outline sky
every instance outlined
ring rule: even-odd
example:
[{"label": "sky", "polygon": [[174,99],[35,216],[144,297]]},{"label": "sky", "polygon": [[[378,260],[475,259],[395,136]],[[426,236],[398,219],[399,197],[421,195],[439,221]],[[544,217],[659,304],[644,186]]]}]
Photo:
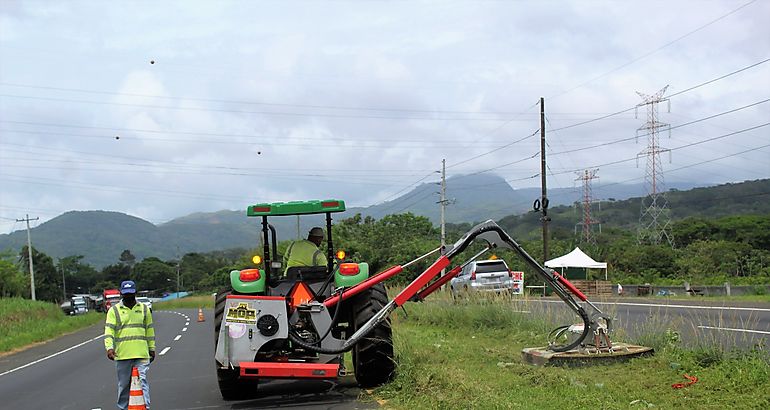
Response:
[{"label": "sky", "polygon": [[70,210],[117,210],[157,224],[198,211],[243,210],[253,203],[341,197],[351,206],[367,206],[396,198],[419,184],[439,181],[443,158],[448,178],[487,172],[502,176],[512,188],[540,187],[540,98],[545,99],[547,187],[578,187],[577,172],[596,169],[595,196],[611,184],[644,183],[649,151],[648,102],[666,86],[657,106],[659,163],[655,165],[658,184],[692,182],[704,185],[770,178],[770,2],[766,1],[222,1],[0,1],[0,234],[25,228],[18,220],[30,215],[33,227]]}]

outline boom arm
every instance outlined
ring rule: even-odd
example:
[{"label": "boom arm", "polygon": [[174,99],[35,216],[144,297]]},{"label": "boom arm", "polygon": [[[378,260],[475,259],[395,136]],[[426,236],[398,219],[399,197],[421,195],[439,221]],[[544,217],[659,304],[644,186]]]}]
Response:
[{"label": "boom arm", "polygon": [[[556,295],[571,309],[578,315],[583,323],[583,329],[578,337],[564,344],[552,344],[548,347],[554,351],[566,351],[581,345],[592,331],[595,335],[594,340],[598,349],[599,335],[604,337],[608,348],[612,349],[606,332],[611,331],[611,319],[590,302],[584,294],[565,278],[554,271],[543,267],[500,227],[492,219],[475,226],[456,242],[444,249],[444,254],[407,286],[346,341],[336,353],[347,351],[398,307],[410,300],[421,299],[427,296],[460,272],[464,265],[476,259],[488,250],[498,248],[511,250],[518,254],[553,290]],[[406,266],[432,254],[435,250],[402,266],[396,266],[378,274],[338,295],[326,299],[323,303],[327,309],[373,285],[400,273]],[[486,243],[486,249],[476,254],[472,258],[439,277],[441,271],[449,266],[452,260],[464,251],[478,238]],[[588,305],[592,311],[590,315],[575,299],[573,295]],[[564,333],[568,327],[564,326],[557,329],[559,335]],[[330,353],[316,348],[314,350]]]}]

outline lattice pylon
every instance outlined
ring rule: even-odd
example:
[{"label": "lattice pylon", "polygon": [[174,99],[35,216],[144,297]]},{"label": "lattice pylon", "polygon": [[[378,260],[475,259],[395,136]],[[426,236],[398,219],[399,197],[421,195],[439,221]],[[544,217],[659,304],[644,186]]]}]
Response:
[{"label": "lattice pylon", "polygon": [[[637,129],[637,136],[647,136],[647,147],[637,155],[637,162],[640,157],[646,157],[645,182],[647,193],[641,202],[641,213],[639,222],[638,243],[661,244],[664,240],[673,248],[673,238],[670,232],[670,214],[665,192],[662,164],[660,154],[666,152],[670,153],[669,149],[661,147],[659,141],[659,134],[661,130],[668,130],[670,136],[670,125],[659,121],[658,106],[661,102],[668,102],[670,112],[670,101],[663,97],[668,87],[668,85],[655,94],[649,95],[637,92],[644,102],[637,105],[637,109],[642,106],[646,107],[647,115],[647,121],[643,126]],[[640,135],[640,131],[645,133]]]},{"label": "lattice pylon", "polygon": [[596,238],[593,231],[593,225],[600,225],[598,220],[593,219],[591,210],[593,202],[592,185],[591,181],[597,177],[598,169],[584,169],[586,170],[576,172],[577,177],[576,181],[582,181],[582,220],[575,225],[577,226],[581,226],[581,243],[596,244]]}]

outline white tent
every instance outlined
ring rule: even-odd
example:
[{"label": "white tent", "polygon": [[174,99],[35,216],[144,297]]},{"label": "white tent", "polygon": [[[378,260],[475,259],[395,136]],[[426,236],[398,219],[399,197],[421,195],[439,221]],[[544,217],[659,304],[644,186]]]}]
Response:
[{"label": "white tent", "polygon": [[545,262],[545,266],[554,269],[561,268],[562,273],[565,268],[575,268],[598,269],[605,269],[605,280],[607,280],[607,262],[597,262],[583,252],[580,248],[576,247],[574,250],[567,254]]}]

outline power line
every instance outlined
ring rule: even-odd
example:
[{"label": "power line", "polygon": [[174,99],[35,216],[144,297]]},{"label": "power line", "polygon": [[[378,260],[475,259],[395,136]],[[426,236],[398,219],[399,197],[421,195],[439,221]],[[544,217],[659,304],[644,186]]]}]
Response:
[{"label": "power line", "polygon": [[[684,123],[669,127],[668,129],[672,130],[704,121],[752,107],[762,104],[767,103],[770,99],[765,99],[760,101],[719,113]],[[649,135],[650,134],[640,134],[635,136],[607,142],[585,147],[568,150],[557,152],[551,152],[550,155],[557,155],[581,151],[610,145],[637,139],[641,137]]]},{"label": "power line", "polygon": [[[747,128],[737,131],[702,140],[670,149],[672,151],[681,149],[728,137],[750,131],[770,125],[770,121],[762,124]],[[598,168],[636,160],[637,156],[632,158],[628,158],[591,166],[591,168]],[[570,169],[572,170],[561,171],[554,174],[560,174],[573,173],[581,169]]]},{"label": "power line", "polygon": [[533,133],[514,141],[494,149],[461,161],[448,166],[446,167],[449,168],[454,167],[468,162],[490,154],[506,148],[530,138],[531,138],[538,134],[541,131],[538,129]]},{"label": "power line", "polygon": [[268,102],[245,100],[237,100],[210,98],[188,97],[178,97],[132,93],[126,93],[63,87],[47,86],[1,82],[0,85],[5,86],[36,89],[72,92],[91,94],[121,96],[149,98],[177,101],[207,102],[233,104],[302,108],[354,111],[393,112],[403,112],[437,114],[460,114],[473,115],[477,114],[494,115],[519,115],[523,113],[519,113],[500,111],[474,111],[452,110],[435,110],[408,108],[378,107],[361,107],[334,105],[286,103]]},{"label": "power line", "polygon": [[[669,95],[669,98],[682,94],[723,79],[750,69],[770,61],[770,57],[763,60],[744,67],[734,71],[683,90]],[[629,108],[592,119],[549,130],[552,131],[559,131],[580,126],[594,122],[636,109],[636,105]]]},{"label": "power line", "polygon": [[654,54],[687,37],[723,19],[733,14],[755,2],[757,0],[752,0],[735,9],[714,19],[683,35],[672,40],[657,48],[631,60],[600,75],[590,79],[576,86],[548,98],[550,100],[555,99],[568,93],[584,86],[596,80],[606,76]]},{"label": "power line", "polygon": [[414,120],[441,121],[496,121],[500,122],[523,121],[529,121],[529,119],[512,119],[506,120],[499,118],[470,118],[448,117],[406,116],[364,115],[319,113],[308,113],[277,111],[256,111],[229,109],[203,108],[195,107],[179,107],[163,105],[121,103],[117,102],[84,100],[49,97],[30,96],[11,94],[0,94],[0,97],[60,102],[89,104],[158,109],[163,109],[184,111],[229,113],[240,114],[252,114],[282,116],[301,117],[316,117],[360,119]]}]

